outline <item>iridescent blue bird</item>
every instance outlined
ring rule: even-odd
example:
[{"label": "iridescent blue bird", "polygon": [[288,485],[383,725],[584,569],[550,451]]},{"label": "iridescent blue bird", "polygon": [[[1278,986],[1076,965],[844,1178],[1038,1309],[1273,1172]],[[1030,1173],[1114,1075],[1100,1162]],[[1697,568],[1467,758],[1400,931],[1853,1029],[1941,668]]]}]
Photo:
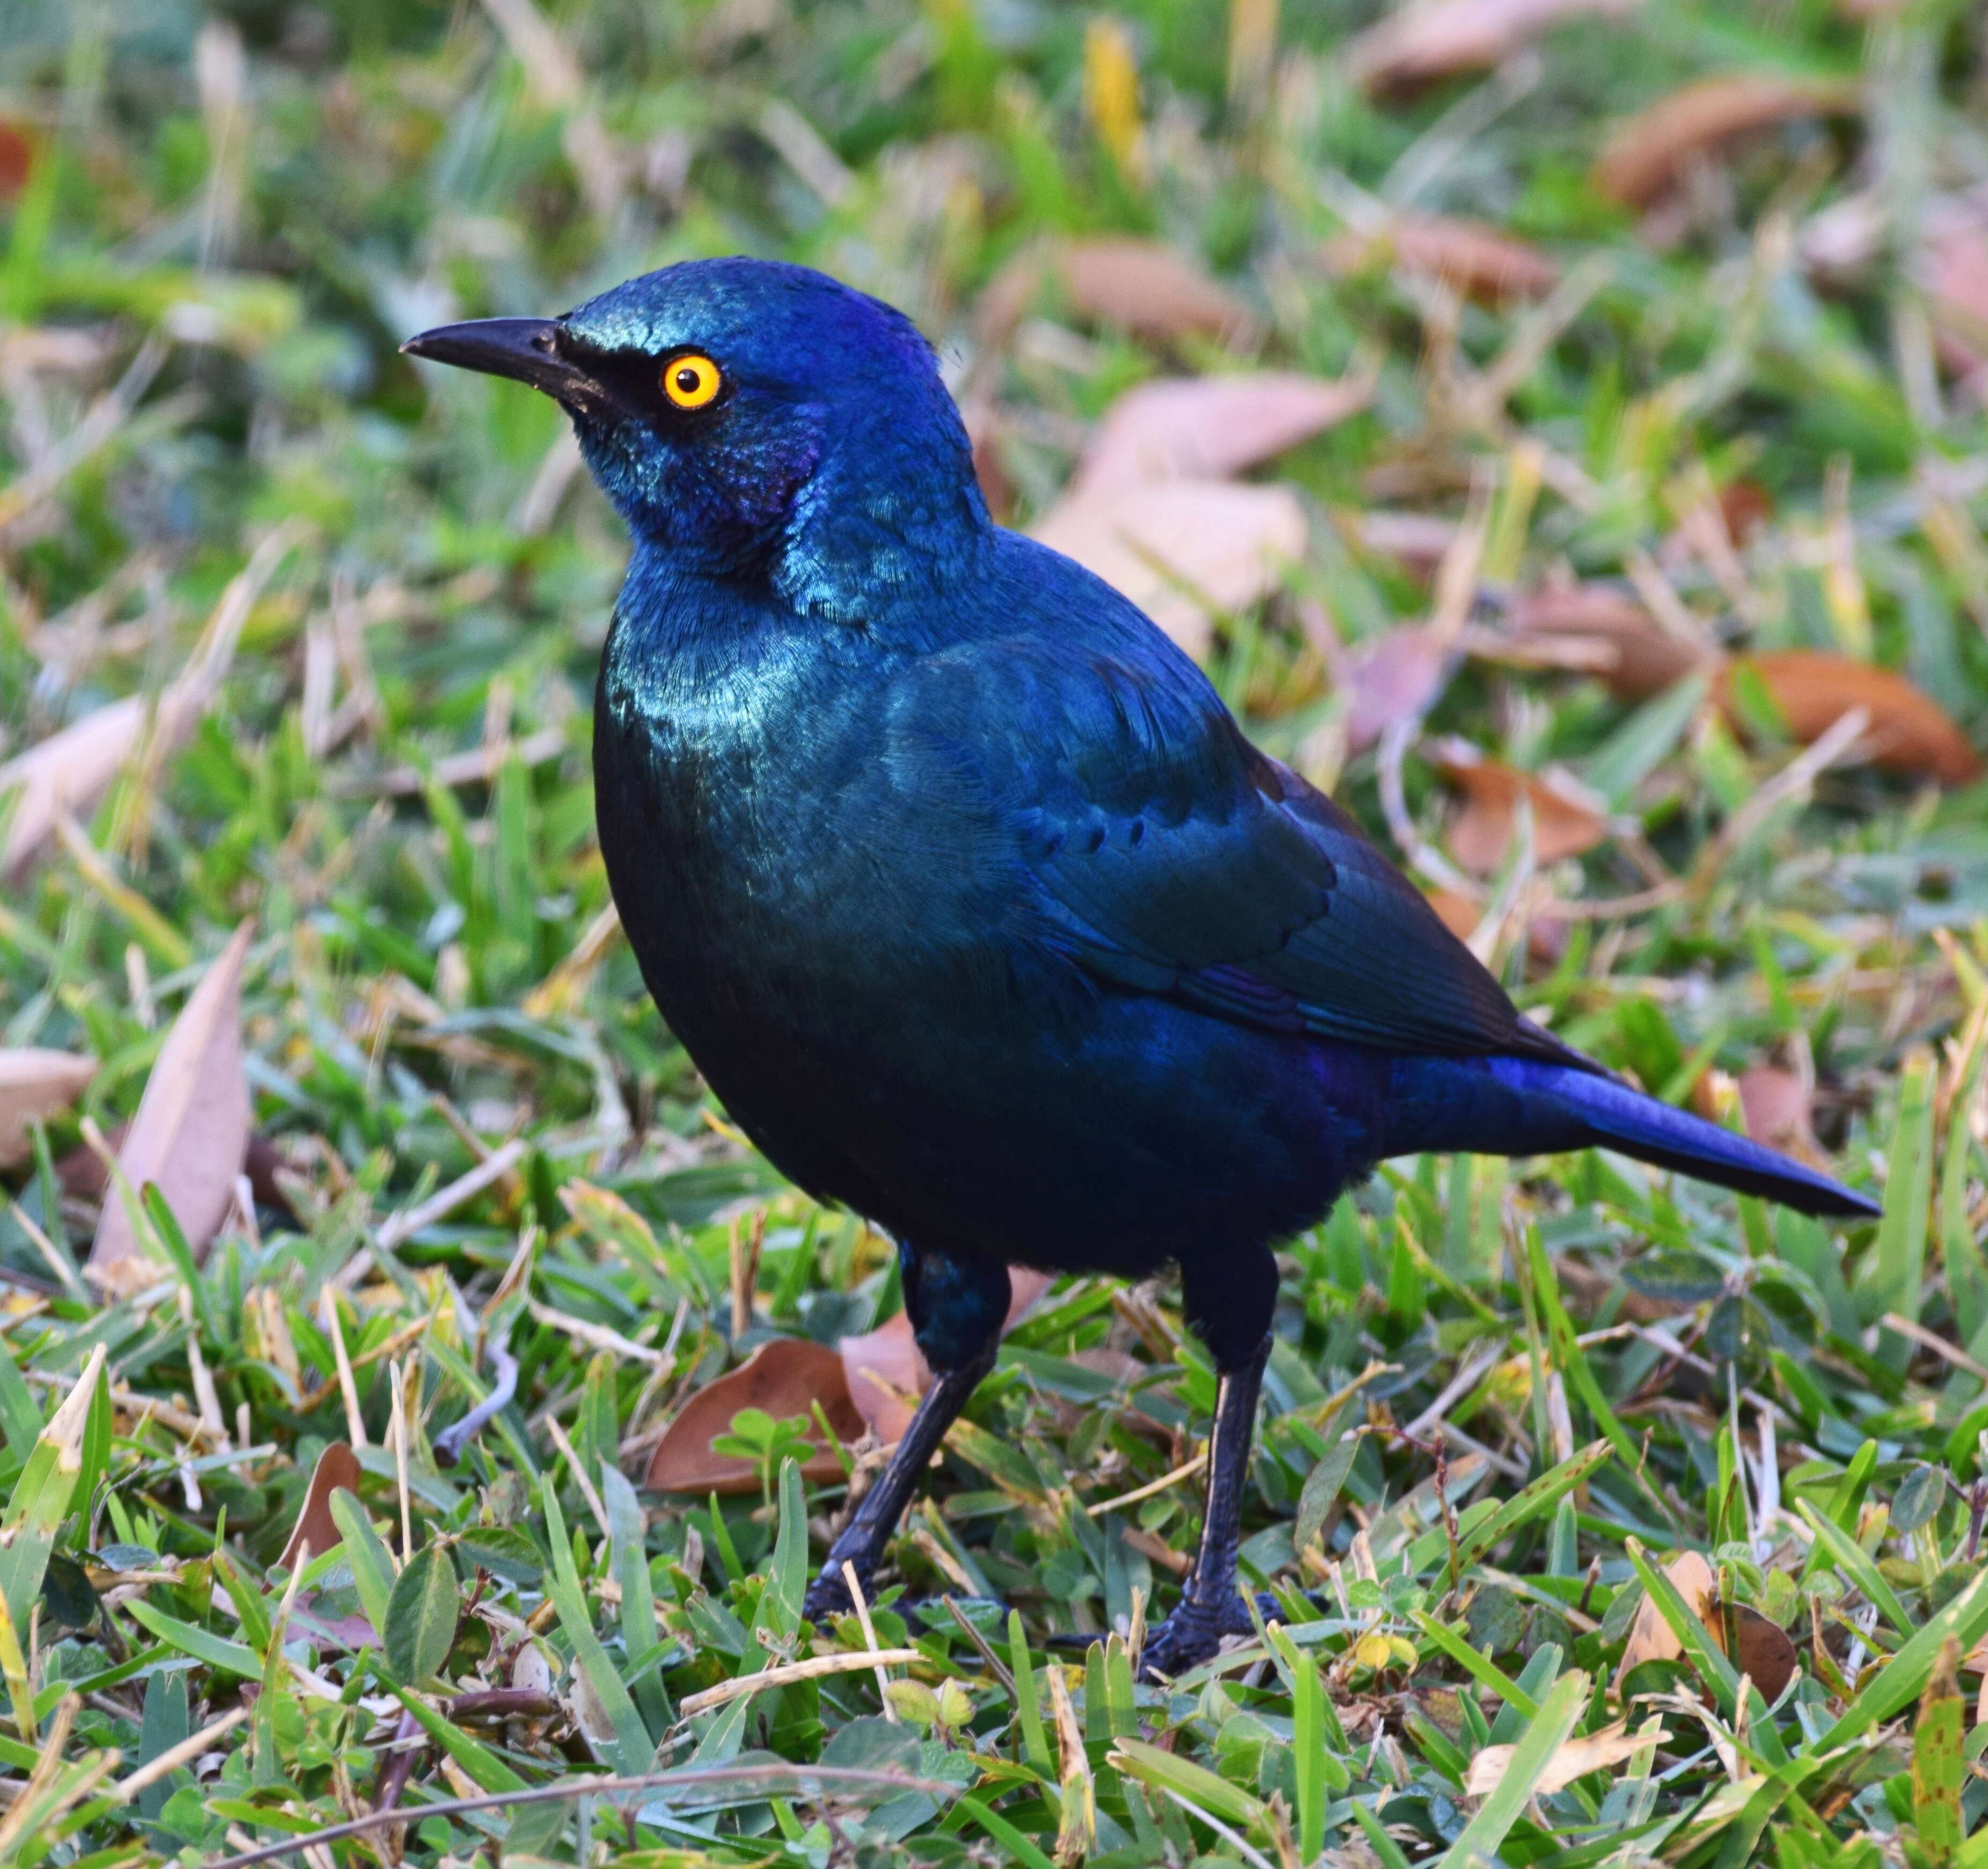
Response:
[{"label": "iridescent blue bird", "polygon": [[1235,1580],[1242,1492],[1278,1280],[1271,1251],[1384,1157],[1424,1150],[1531,1154],[1598,1144],[1817,1214],[1865,1215],[1873,1204],[1820,1174],[1627,1088],[1519,1014],[1498,984],[1335,804],[1247,741],[1202,674],[1140,610],[1082,567],[990,521],[965,435],[927,343],[898,312],[810,270],[735,259],[681,264],[634,279],[560,318],[478,320],[414,338],[411,353],[534,384],[567,410],[589,469],[629,526],[634,551],[599,670],[594,757],[600,842],[620,912],[654,999],[732,1117],[787,1177],[877,1222],[898,1241],[904,1301],[935,1380],[890,1464],[837,1540],[806,1601],[814,1617],[847,1606],[842,1564],[869,1576],[942,1434],[993,1362],[1013,1263],[1138,1277],[1178,1265],[1187,1316],[1220,1373],[1200,1550],[1178,1604],[1146,1649],[1150,1668],[1174,1673],[1249,1624]]}]

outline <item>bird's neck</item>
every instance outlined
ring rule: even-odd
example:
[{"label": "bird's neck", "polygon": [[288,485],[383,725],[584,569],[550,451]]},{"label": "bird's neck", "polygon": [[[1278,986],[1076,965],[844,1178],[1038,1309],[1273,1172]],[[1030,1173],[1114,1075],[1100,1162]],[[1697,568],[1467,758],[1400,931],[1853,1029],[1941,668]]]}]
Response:
[{"label": "bird's neck", "polygon": [[877,474],[868,462],[859,478],[832,459],[799,492],[767,565],[771,588],[796,612],[833,623],[869,624],[908,600],[918,603],[942,597],[976,559],[992,525],[972,478],[931,471],[936,463],[902,463],[896,471]]}]

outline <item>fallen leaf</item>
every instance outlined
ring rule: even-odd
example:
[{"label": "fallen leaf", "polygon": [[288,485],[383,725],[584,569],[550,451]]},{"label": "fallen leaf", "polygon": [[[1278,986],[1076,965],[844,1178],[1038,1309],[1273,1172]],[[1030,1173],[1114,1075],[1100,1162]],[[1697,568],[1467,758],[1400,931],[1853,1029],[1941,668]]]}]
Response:
[{"label": "fallen leaf", "polygon": [[1775,701],[1795,739],[1805,745],[1816,741],[1853,708],[1868,710],[1871,723],[1863,741],[1871,762],[1888,769],[1958,786],[1969,782],[1981,772],[1981,761],[1966,736],[1938,704],[1902,675],[1842,654],[1810,650],[1765,651],[1736,657],[1723,669],[1716,693],[1720,705],[1736,727],[1744,725],[1733,703],[1732,679],[1739,671],[1750,671],[1760,679]]},{"label": "fallen leaf", "polygon": [[[197,1259],[218,1232],[231,1202],[248,1147],[251,1109],[241,1027],[240,986],[253,924],[245,921],[208,970],[171,1027],[154,1063],[138,1107],[118,1151],[118,1161],[135,1194],[149,1181],[159,1186]],[[121,1199],[105,1199],[87,1269],[102,1288],[121,1291],[156,1275],[157,1269],[141,1252]]]},{"label": "fallen leaf", "polygon": [[[1625,1722],[1619,1721],[1599,1732],[1564,1741],[1551,1755],[1536,1786],[1534,1795],[1550,1795],[1591,1773],[1613,1767],[1625,1761],[1639,1749],[1665,1742],[1668,1733],[1629,1735]],[[1471,1760],[1465,1788],[1472,1796],[1487,1796],[1499,1786],[1518,1748],[1515,1744],[1484,1746]]]},{"label": "fallen leaf", "polygon": [[1729,1653],[1729,1659],[1750,1678],[1768,1704],[1773,1702],[1786,1688],[1798,1665],[1797,1651],[1787,1634],[1761,1612],[1744,1604],[1725,1605],[1714,1600],[1703,1618],[1712,1637],[1723,1652],[1728,1650],[1726,1617],[1731,1616],[1737,1654]]},{"label": "fallen leaf", "polygon": [[1965,375],[1988,361],[1988,202],[1978,197],[1946,197],[1928,204],[1923,218],[1925,232],[1916,269],[1929,306],[1942,359],[1950,368]]},{"label": "fallen leaf", "polygon": [[1665,630],[1635,597],[1608,584],[1591,582],[1553,581],[1520,595],[1513,605],[1510,631],[1516,647],[1535,638],[1590,639],[1606,654],[1595,671],[1611,692],[1625,700],[1638,700],[1663,691],[1709,659],[1711,650]]},{"label": "fallen leaf", "polygon": [[1376,742],[1391,726],[1423,715],[1439,698],[1456,656],[1455,647],[1442,631],[1426,624],[1393,627],[1360,644],[1347,656],[1339,679],[1347,695],[1346,728],[1348,750],[1355,753]]},{"label": "fallen leaf", "polygon": [[1329,243],[1324,253],[1327,268],[1341,275],[1357,273],[1385,262],[1398,272],[1439,279],[1466,296],[1487,302],[1543,296],[1557,284],[1560,273],[1556,263],[1540,249],[1486,223],[1442,215],[1403,215],[1371,234],[1351,232]]},{"label": "fallen leaf", "polygon": [[38,1048],[0,1049],[0,1167],[6,1167],[25,1159],[32,1150],[29,1124],[49,1117],[71,1104],[93,1076],[98,1066],[93,1058],[58,1050]]},{"label": "fallen leaf", "polygon": [[[1683,1653],[1681,1643],[1654,1599],[1646,1595],[1638,1607],[1614,1679],[1618,1692],[1630,1671],[1647,1662],[1679,1658]],[[1716,1579],[1709,1563],[1701,1553],[1687,1549],[1675,1554],[1663,1567],[1663,1573],[1702,1621],[1709,1620],[1717,1594]]]},{"label": "fallen leaf", "polygon": [[1205,656],[1212,640],[1211,612],[1246,610],[1278,587],[1280,566],[1302,557],[1307,536],[1304,511],[1295,492],[1288,487],[1183,480],[1129,488],[1114,498],[1067,499],[1054,505],[1034,527],[1034,537],[1085,566],[1131,599],[1191,655]]},{"label": "fallen leaf", "polygon": [[[250,1133],[239,1172],[247,1176],[255,1205],[296,1221],[296,1212],[278,1178],[290,1167],[268,1137],[259,1131]],[[57,1158],[55,1165],[58,1181],[66,1198],[89,1205],[100,1205],[109,1188],[109,1174],[101,1158],[88,1145],[79,1145]],[[105,1140],[113,1153],[120,1147],[130,1126],[128,1123],[114,1125],[105,1133]]]},{"label": "fallen leaf", "polygon": [[63,814],[86,820],[140,741],[147,718],[147,702],[136,695],[96,709],[0,766],[0,810],[9,793],[16,794],[0,850],[0,877],[15,880],[36,853],[48,841]]},{"label": "fallen leaf", "polygon": [[1341,56],[1348,76],[1371,93],[1382,94],[1411,90],[1459,73],[1493,69],[1540,35],[1570,19],[1595,15],[1620,15],[1633,10],[1638,0],[1427,0],[1405,5],[1348,41]]},{"label": "fallen leaf", "polygon": [[[1549,903],[1533,915],[1526,931],[1526,950],[1530,958],[1549,966],[1556,963],[1565,953],[1570,925],[1564,914],[1556,913],[1554,905]],[[1439,887],[1428,891],[1428,900],[1446,927],[1461,940],[1469,942],[1484,918],[1485,904],[1458,892]]]},{"label": "fallen leaf", "polygon": [[347,1443],[340,1440],[327,1445],[317,1460],[296,1522],[277,1563],[287,1570],[293,1567],[300,1548],[307,1544],[312,1556],[320,1556],[342,1542],[343,1536],[331,1515],[330,1502],[333,1492],[341,1489],[358,1494],[362,1472],[355,1454]]},{"label": "fallen leaf", "polygon": [[1455,520],[1421,512],[1369,509],[1360,512],[1334,512],[1334,522],[1351,542],[1366,552],[1393,559],[1419,581],[1428,582],[1455,542],[1459,528]]},{"label": "fallen leaf", "polygon": [[1530,800],[1533,818],[1535,862],[1543,866],[1594,848],[1608,834],[1604,804],[1569,776],[1551,769],[1539,773],[1523,772],[1486,757],[1466,742],[1447,738],[1433,749],[1438,769],[1463,796],[1463,804],[1450,828],[1449,845],[1459,864],[1479,874],[1489,874],[1504,860],[1515,831],[1520,798]]},{"label": "fallen leaf", "polygon": [[[842,1340],[839,1347],[847,1394],[871,1431],[885,1445],[894,1444],[909,1423],[913,1404],[931,1379],[929,1367],[917,1349],[908,1314],[901,1310],[874,1331]],[[1053,1282],[1050,1275],[1017,1266],[1009,1268],[1010,1305],[1003,1326],[1004,1334],[1019,1320]]]},{"label": "fallen leaf", "polygon": [[[8,794],[16,794],[0,846],[0,879],[14,880],[52,835],[63,816],[86,819],[146,736],[147,703],[136,695],[97,709],[0,766],[0,819],[5,816]],[[261,541],[242,570],[225,586],[194,651],[181,672],[160,692],[151,718],[148,759],[155,762],[176,750],[191,733],[215,698],[255,602],[301,532],[296,522],[285,522]]]},{"label": "fallen leaf", "polygon": [[1138,386],[1120,397],[1097,426],[1072,476],[1067,498],[1089,499],[1114,496],[1132,486],[1166,480],[1222,480],[1287,451],[1365,407],[1371,387],[1364,380],[1266,372],[1256,374],[1158,380]]},{"label": "fallen leaf", "polygon": [[[702,1495],[713,1491],[729,1495],[758,1492],[760,1483],[756,1468],[750,1460],[713,1452],[712,1441],[729,1432],[733,1418],[744,1408],[757,1408],[779,1420],[810,1415],[816,1403],[838,1440],[847,1445],[860,1437],[865,1424],[850,1396],[842,1356],[833,1348],[804,1339],[779,1337],[762,1344],[742,1366],[695,1392],[671,1423],[652,1453],[644,1483],[651,1489]],[[840,1477],[844,1470],[833,1450],[817,1445],[800,1467],[803,1479],[817,1483]]]},{"label": "fallen leaf", "polygon": [[1813,1151],[1816,1146],[1811,1122],[1809,1089],[1801,1075],[1780,1066],[1761,1064],[1742,1071],[1736,1081],[1748,1136],[1756,1141],[1784,1151]]},{"label": "fallen leaf", "polygon": [[999,523],[1006,523],[1013,510],[1016,492],[1002,464],[1000,451],[1001,424],[1000,412],[992,398],[980,395],[962,404],[960,414],[968,433],[976,480],[989,512]]},{"label": "fallen leaf", "polygon": [[19,120],[0,118],[0,199],[10,199],[19,194],[28,179],[35,161],[36,140],[33,131]]},{"label": "fallen leaf", "polygon": [[1193,261],[1165,242],[1131,237],[1107,237],[1070,242],[1057,253],[1060,270],[1072,309],[1084,319],[1164,342],[1192,335],[1215,338],[1246,336],[1254,322],[1243,304]]},{"label": "fallen leaf", "polygon": [[1675,184],[1692,157],[1711,152],[1733,138],[1788,121],[1854,109],[1858,96],[1855,85],[1836,80],[1802,79],[1764,71],[1713,76],[1685,86],[1628,120],[1610,137],[1595,165],[1593,181],[1600,192],[1629,207],[1645,208]]}]

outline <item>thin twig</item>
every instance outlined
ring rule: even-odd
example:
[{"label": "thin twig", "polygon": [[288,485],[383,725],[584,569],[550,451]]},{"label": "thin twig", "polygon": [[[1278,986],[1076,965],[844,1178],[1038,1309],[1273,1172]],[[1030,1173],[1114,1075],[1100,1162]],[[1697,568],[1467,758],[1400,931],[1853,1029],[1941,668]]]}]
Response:
[{"label": "thin twig", "polygon": [[844,1673],[865,1671],[874,1665],[880,1678],[885,1665],[909,1665],[928,1658],[913,1648],[842,1652],[775,1666],[752,1675],[735,1678],[685,1698],[680,1705],[681,1715],[689,1719],[739,1698],[799,1681]]},{"label": "thin twig", "polygon": [[[819,1796],[840,1788],[944,1796],[956,1794],[958,1786],[941,1781],[862,1768],[756,1763],[750,1766],[686,1768],[634,1776],[578,1777],[538,1786],[425,1805],[419,1809],[422,1818],[451,1817],[495,1808],[708,1786],[734,1790],[766,1789],[769,1795]],[[350,1838],[406,1819],[408,1813],[390,1810],[369,1813],[341,1824],[286,1838],[209,1865],[209,1869],[246,1869],[277,1857]]]}]

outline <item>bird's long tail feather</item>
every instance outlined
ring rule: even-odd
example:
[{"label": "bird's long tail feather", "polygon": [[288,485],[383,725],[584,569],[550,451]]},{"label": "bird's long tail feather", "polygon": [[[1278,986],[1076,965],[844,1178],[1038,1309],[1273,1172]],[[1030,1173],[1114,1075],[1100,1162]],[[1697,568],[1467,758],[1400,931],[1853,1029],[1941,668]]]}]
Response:
[{"label": "bird's long tail feather", "polygon": [[1878,1202],[1790,1158],[1601,1075],[1577,1066],[1520,1058],[1499,1057],[1487,1060],[1406,1060],[1398,1120],[1416,1134],[1412,1147],[1519,1154],[1552,1153],[1588,1145],[1611,1148],[1652,1164],[1817,1215],[1871,1216],[1880,1212]]}]

